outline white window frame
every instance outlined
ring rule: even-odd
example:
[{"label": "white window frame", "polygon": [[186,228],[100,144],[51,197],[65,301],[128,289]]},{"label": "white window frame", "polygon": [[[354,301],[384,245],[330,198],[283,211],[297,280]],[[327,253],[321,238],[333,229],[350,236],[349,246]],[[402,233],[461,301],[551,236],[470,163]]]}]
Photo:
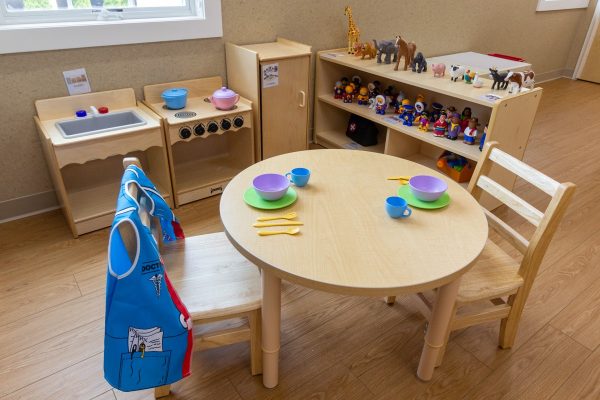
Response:
[{"label": "white window frame", "polygon": [[587,8],[589,4],[589,0],[538,0],[536,11],[549,11],[570,9],[581,8]]},{"label": "white window frame", "polygon": [[65,49],[104,46],[192,39],[219,37],[223,36],[222,25],[221,0],[203,0],[203,7],[199,7],[197,15],[180,17],[168,16],[164,18],[138,18],[118,20],[98,21],[96,20],[48,23],[50,22],[28,24],[6,24],[0,25],[0,54]]}]

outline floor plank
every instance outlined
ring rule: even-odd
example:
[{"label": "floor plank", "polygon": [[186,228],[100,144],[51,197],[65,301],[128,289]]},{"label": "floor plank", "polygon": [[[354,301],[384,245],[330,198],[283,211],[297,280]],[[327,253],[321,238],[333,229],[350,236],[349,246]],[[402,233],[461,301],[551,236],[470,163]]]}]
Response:
[{"label": "floor plank", "polygon": [[600,347],[591,354],[569,378],[552,397],[551,400],[596,400],[600,398]]}]

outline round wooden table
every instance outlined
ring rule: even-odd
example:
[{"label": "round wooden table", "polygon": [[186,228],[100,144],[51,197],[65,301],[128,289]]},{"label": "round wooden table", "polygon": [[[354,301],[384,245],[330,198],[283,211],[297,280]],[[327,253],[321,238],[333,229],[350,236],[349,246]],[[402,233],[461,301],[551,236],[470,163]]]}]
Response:
[{"label": "round wooden table", "polygon": [[[381,296],[422,292],[429,289],[439,288],[425,340],[417,375],[424,380],[431,379],[438,352],[444,341],[462,274],[466,272],[482,251],[488,236],[488,225],[481,207],[467,191],[454,181],[431,169],[407,160],[372,152],[343,150],[312,150],[280,155],[252,165],[240,173],[228,184],[221,198],[220,213],[227,234],[233,245],[246,257],[262,269],[263,291],[263,384],[270,388],[277,385],[280,338],[281,292],[281,279],[315,289],[348,295]],[[434,175],[446,180],[451,201],[447,207],[436,210],[413,209],[412,216],[405,219],[391,219],[385,211],[385,198],[396,194],[399,183],[385,179],[390,176],[420,174]],[[272,172],[284,174],[297,166],[312,170],[308,186],[295,189],[299,195],[296,203],[284,209],[271,211],[259,210],[246,205],[243,200],[243,192],[252,185],[252,179],[262,173]],[[299,235],[258,236],[252,225],[259,216],[282,214],[295,210],[303,224]]]}]

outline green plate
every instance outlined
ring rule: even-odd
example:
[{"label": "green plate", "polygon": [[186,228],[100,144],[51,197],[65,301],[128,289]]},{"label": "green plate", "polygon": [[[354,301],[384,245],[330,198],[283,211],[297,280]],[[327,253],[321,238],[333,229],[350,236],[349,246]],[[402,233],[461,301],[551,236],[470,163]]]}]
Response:
[{"label": "green plate", "polygon": [[245,202],[249,205],[256,208],[261,209],[269,210],[280,209],[288,206],[294,203],[297,199],[297,194],[295,190],[290,187],[285,195],[281,198],[277,200],[273,201],[269,201],[262,199],[254,189],[253,187],[249,187],[245,192],[243,197]]},{"label": "green plate", "polygon": [[440,198],[435,201],[429,202],[423,201],[416,198],[410,189],[409,184],[406,185],[401,185],[398,190],[398,196],[403,197],[407,202],[410,205],[417,208],[428,209],[437,209],[442,208],[446,206],[450,203],[450,197],[447,191]]}]

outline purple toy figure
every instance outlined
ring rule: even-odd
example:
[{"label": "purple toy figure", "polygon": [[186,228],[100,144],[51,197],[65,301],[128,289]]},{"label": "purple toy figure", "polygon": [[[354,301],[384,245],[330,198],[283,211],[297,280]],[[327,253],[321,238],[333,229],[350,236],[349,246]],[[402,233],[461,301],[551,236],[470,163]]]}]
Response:
[{"label": "purple toy figure", "polygon": [[376,114],[384,115],[386,111],[387,107],[387,105],[386,98],[382,95],[377,95],[375,99],[375,108]]},{"label": "purple toy figure", "polygon": [[475,143],[476,138],[478,134],[477,127],[478,123],[478,119],[476,118],[470,118],[469,121],[468,126],[464,131],[464,136],[463,140],[465,144],[474,145]]},{"label": "purple toy figure", "polygon": [[451,140],[456,140],[458,137],[461,130],[460,120],[460,116],[458,113],[454,113],[451,118],[451,120],[446,137]]},{"label": "purple toy figure", "polygon": [[418,130],[422,131],[423,132],[428,132],[429,128],[429,119],[426,111],[422,111],[420,115],[414,120],[417,122],[418,126]]},{"label": "purple toy figure", "polygon": [[434,136],[439,137],[444,137],[447,129],[448,128],[448,124],[446,120],[446,115],[442,113],[439,118],[434,124]]}]

